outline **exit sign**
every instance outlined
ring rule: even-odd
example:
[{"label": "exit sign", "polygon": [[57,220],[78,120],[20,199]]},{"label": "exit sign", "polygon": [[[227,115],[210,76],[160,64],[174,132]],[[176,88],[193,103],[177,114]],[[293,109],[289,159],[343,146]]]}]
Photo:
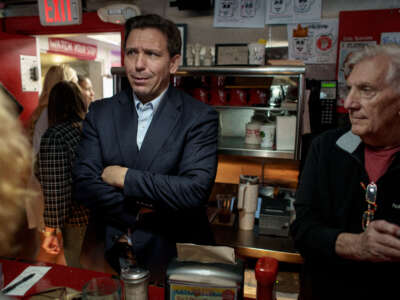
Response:
[{"label": "exit sign", "polygon": [[67,25],[82,24],[82,9],[81,0],[39,0],[39,9],[40,21],[43,26],[54,26]]}]

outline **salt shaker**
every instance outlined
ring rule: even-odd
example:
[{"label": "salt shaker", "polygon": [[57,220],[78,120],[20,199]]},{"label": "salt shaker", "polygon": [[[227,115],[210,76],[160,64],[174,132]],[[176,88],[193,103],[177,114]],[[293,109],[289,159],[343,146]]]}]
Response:
[{"label": "salt shaker", "polygon": [[150,272],[148,270],[138,267],[132,267],[121,270],[121,278],[124,283],[124,290],[125,300],[148,300],[148,285],[150,276]]}]

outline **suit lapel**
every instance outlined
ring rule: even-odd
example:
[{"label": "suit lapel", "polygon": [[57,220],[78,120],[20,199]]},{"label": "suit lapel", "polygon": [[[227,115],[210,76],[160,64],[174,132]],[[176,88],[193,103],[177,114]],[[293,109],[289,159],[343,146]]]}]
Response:
[{"label": "suit lapel", "polygon": [[136,163],[135,168],[143,170],[147,170],[154,159],[169,136],[178,121],[180,117],[182,100],[173,88],[169,88],[165,94],[156,113],[153,118],[142,145]]},{"label": "suit lapel", "polygon": [[133,97],[131,89],[128,89],[123,92],[117,100],[119,105],[113,105],[113,116],[115,124],[117,140],[118,140],[124,166],[129,167],[134,166],[137,158],[138,149],[136,140],[137,130],[137,126],[138,120],[136,111],[134,107]]}]

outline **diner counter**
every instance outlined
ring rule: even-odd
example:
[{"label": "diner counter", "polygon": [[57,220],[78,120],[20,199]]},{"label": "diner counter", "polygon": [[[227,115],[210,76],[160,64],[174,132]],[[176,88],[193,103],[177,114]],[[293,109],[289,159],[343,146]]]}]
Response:
[{"label": "diner counter", "polygon": [[263,256],[267,256],[272,257],[281,262],[300,264],[303,263],[303,259],[298,251],[294,247],[294,241],[289,237],[283,237],[264,235],[258,234],[258,225],[255,225],[254,230],[241,230],[234,226],[213,225],[212,226],[217,245],[228,246],[236,249],[236,253],[240,256],[252,258],[259,258]]},{"label": "diner counter", "polygon": [[[100,277],[111,277],[118,278],[113,275],[106,273],[65,266],[54,264],[38,262],[29,262],[20,260],[4,258],[0,258],[0,264],[1,262],[4,276],[4,286],[5,286],[14,279],[29,266],[48,266],[52,268],[49,271],[21,297],[11,296],[14,298],[20,298],[20,299],[32,296],[43,291],[56,287],[68,287],[81,292],[84,284],[93,278]],[[164,300],[164,288],[150,285],[148,290],[149,300]]]}]

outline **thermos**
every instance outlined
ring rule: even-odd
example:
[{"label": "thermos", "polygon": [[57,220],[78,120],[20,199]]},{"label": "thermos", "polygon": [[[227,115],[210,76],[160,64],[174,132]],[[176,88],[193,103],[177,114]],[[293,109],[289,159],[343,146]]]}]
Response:
[{"label": "thermos", "polygon": [[240,175],[240,181],[238,193],[238,200],[237,207],[239,211],[239,229],[244,230],[253,230],[254,226],[254,221],[255,213],[257,209],[259,188],[259,176]]},{"label": "thermos", "polygon": [[278,262],[276,259],[269,257],[262,257],[257,260],[255,271],[255,276],[257,281],[256,300],[275,300],[276,298],[274,288],[276,280],[278,269]]},{"label": "thermos", "polygon": [[148,285],[149,281],[150,273],[149,271],[139,267],[129,267],[131,268],[122,269],[121,274],[121,278],[124,283],[124,290],[125,300],[148,300]]}]

